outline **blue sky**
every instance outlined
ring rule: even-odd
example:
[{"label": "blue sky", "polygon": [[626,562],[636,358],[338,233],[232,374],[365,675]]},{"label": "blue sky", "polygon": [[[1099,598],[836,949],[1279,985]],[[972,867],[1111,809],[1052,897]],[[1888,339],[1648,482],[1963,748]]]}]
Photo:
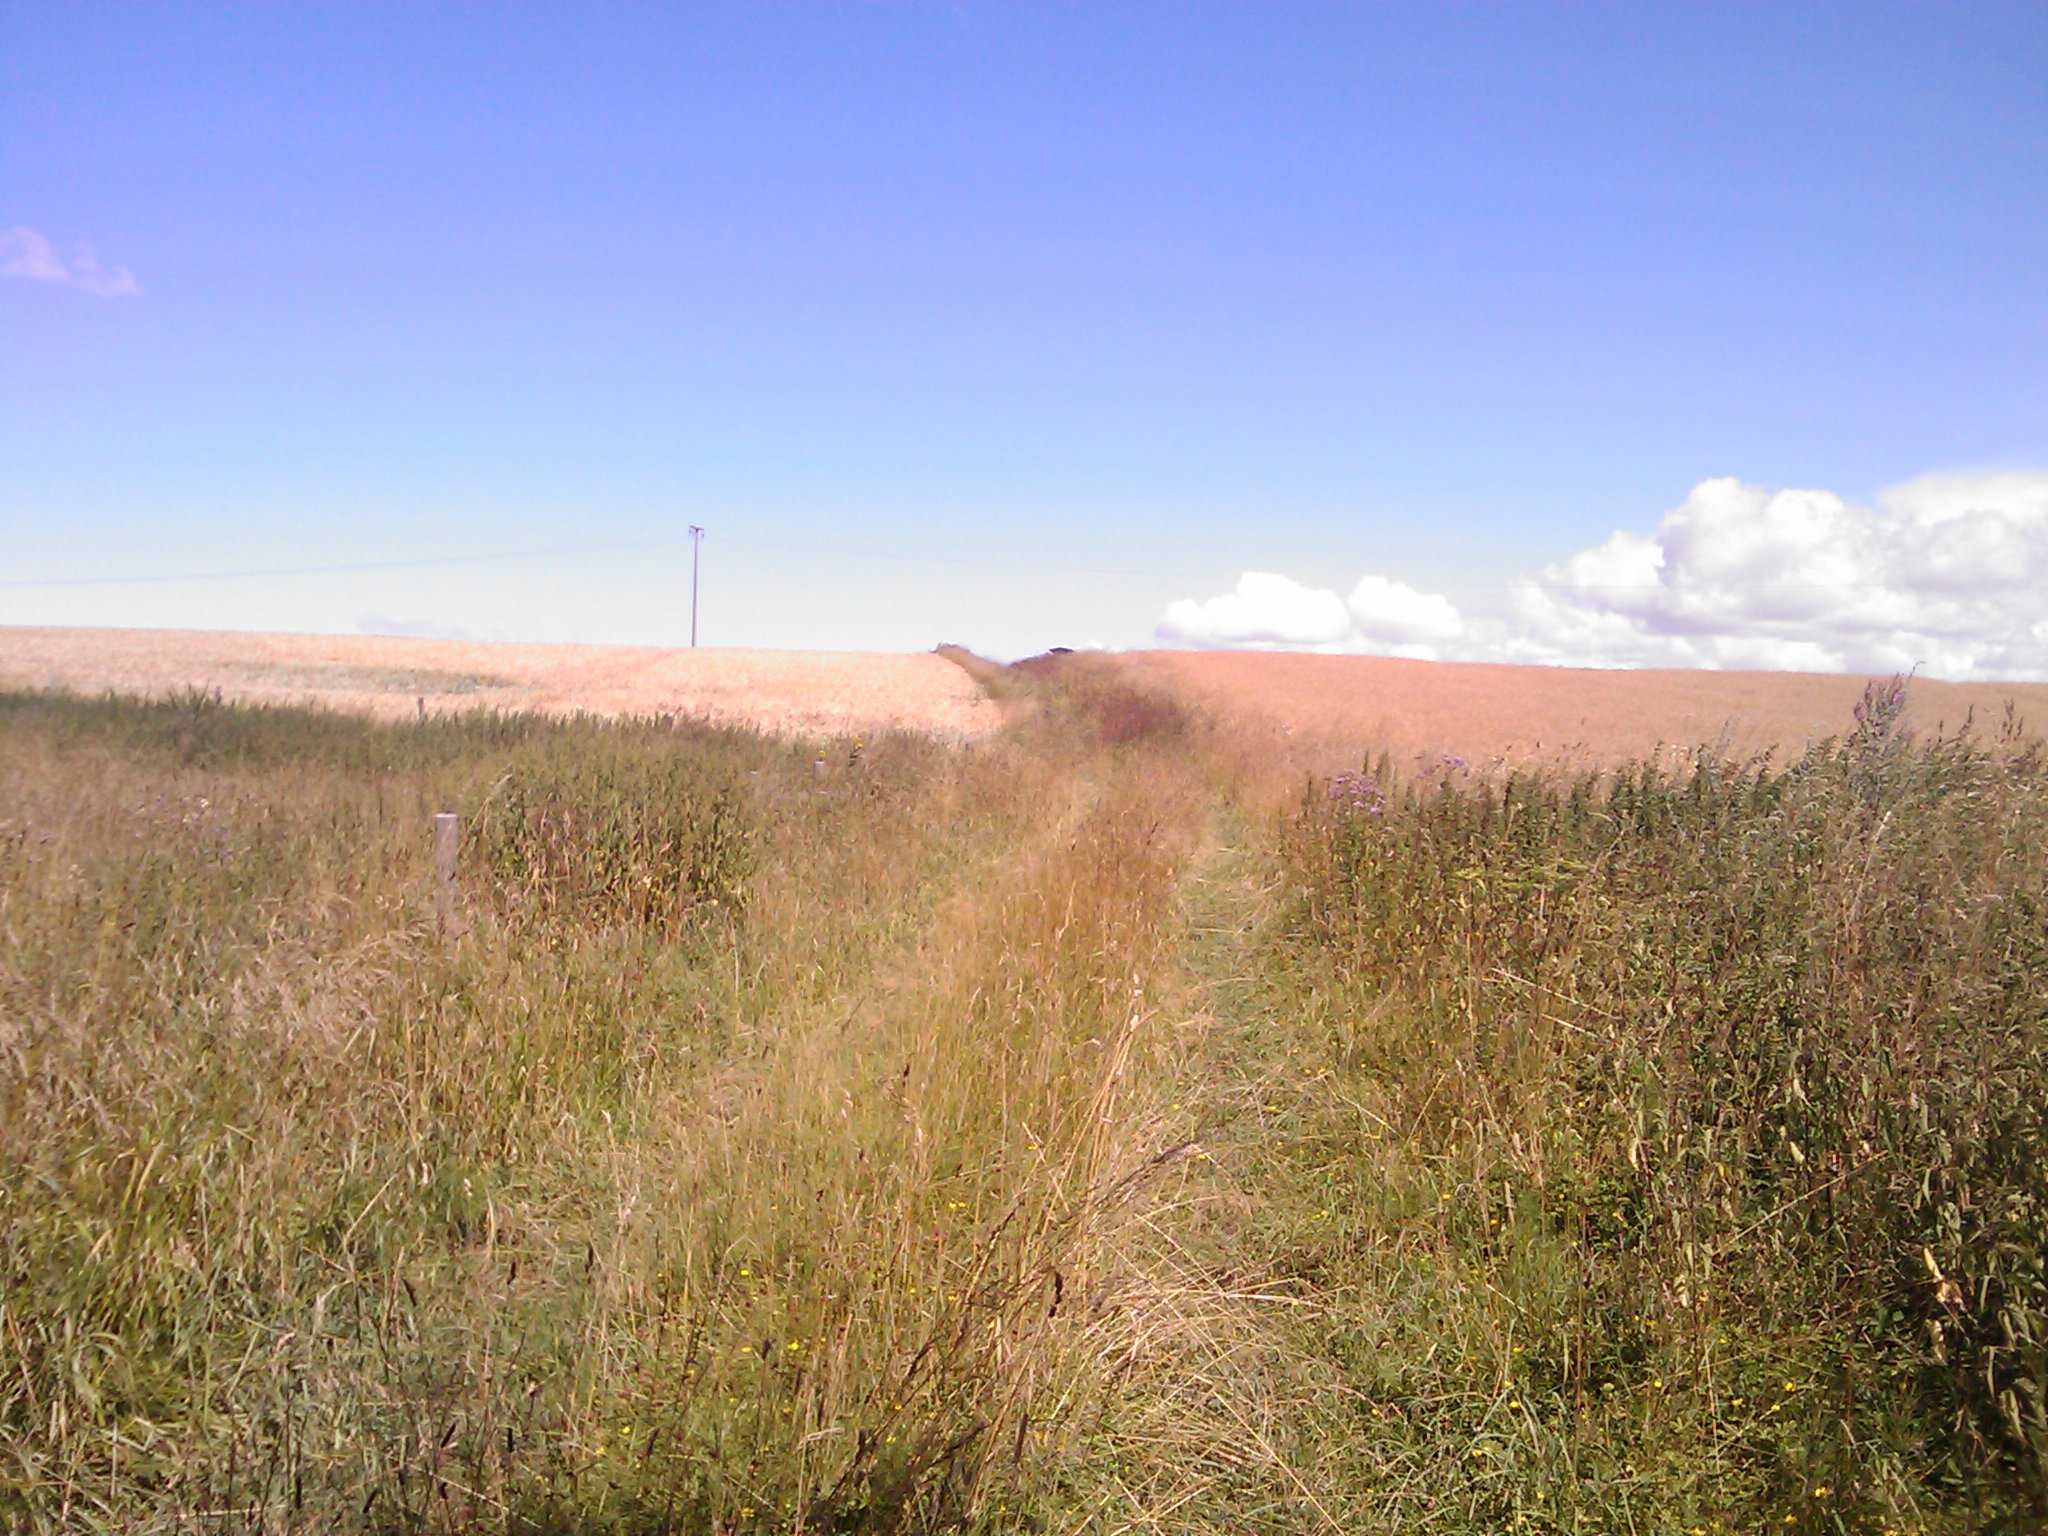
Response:
[{"label": "blue sky", "polygon": [[[1933,615],[1916,582],[1935,529],[1978,528],[1987,571],[2048,554],[2048,6],[997,6],[990,5],[13,7],[0,12],[0,584],[0,620],[342,630],[435,625],[488,637],[670,642],[688,637],[686,524],[706,524],[704,634],[715,643],[910,649],[953,638],[1004,655],[1055,643],[1297,644],[1540,660],[1855,665],[1947,644],[1961,675],[2040,666],[2017,598]],[[1787,523],[1868,613],[1802,621],[1757,596]],[[1452,607],[1457,628],[1367,611],[1387,586]],[[1666,591],[1649,617],[1598,597],[1618,570]],[[1351,591],[1351,628],[1301,606]],[[1232,609],[1247,572],[1285,580]],[[1807,517],[1796,492],[1825,493],[1841,511]]]}]

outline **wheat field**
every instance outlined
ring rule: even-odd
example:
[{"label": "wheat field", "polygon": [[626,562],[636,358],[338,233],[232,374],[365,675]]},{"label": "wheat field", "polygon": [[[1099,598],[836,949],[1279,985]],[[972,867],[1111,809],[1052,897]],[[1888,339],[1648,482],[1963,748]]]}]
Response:
[{"label": "wheat field", "polygon": [[[469,708],[685,718],[758,727],[785,736],[872,734],[899,728],[960,741],[997,730],[1004,713],[971,671],[937,655],[491,642],[365,636],[0,626],[0,686],[164,698],[192,687],[249,703],[316,705],[387,720]],[[1681,671],[1606,671],[1293,653],[1148,651],[1120,654],[1116,665],[1132,681],[1213,715],[1249,744],[1269,735],[1290,760],[1339,763],[1369,750],[1408,759],[1455,755],[1476,764],[1603,766],[1717,742],[1734,756],[1795,753],[1809,742],[1845,732],[1865,679],[1846,675]],[[2048,683],[1956,684],[1917,679],[1910,692],[1913,722],[1924,727],[1998,721],[2009,702],[2029,722],[2048,720]]]},{"label": "wheat field", "polygon": [[961,670],[931,655],[479,642],[387,637],[146,630],[0,627],[0,686],[161,697],[194,687],[249,703],[313,704],[387,720],[457,709],[535,710],[550,714],[665,715],[762,728],[782,735],[863,734],[899,727],[957,740],[985,734],[998,724],[998,711]]},{"label": "wheat field", "polygon": [[[1452,754],[1478,765],[1609,767],[1660,751],[1684,753],[1710,743],[1741,759],[1763,752],[1794,755],[1809,743],[1847,732],[1867,678],[1855,675],[1657,670],[1626,671],[1438,662],[1300,653],[1154,651],[1126,654],[1119,661],[1133,679],[1249,729],[1281,733],[1297,756],[1355,759],[1361,752],[1388,752],[1397,760]],[[1954,684],[1916,678],[1909,691],[1909,723],[1923,730],[1958,726],[1969,716],[1986,729],[1999,723],[2008,702],[2035,726],[2048,719],[2048,683]]]}]

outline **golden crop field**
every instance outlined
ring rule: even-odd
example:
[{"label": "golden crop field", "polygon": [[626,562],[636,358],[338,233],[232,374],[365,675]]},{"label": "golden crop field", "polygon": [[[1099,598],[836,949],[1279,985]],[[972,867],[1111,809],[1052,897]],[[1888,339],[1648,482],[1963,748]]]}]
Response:
[{"label": "golden crop field", "polygon": [[0,627],[0,686],[163,696],[196,687],[251,703],[315,704],[388,720],[455,709],[537,710],[551,714],[666,715],[757,726],[780,734],[856,734],[900,727],[952,738],[975,737],[996,727],[998,711],[961,670],[930,655],[473,642],[407,638],[184,631]]},{"label": "golden crop field", "polygon": [[[1800,673],[1616,670],[1425,662],[1390,658],[1291,653],[1157,651],[1126,654],[1119,661],[1131,677],[1226,718],[1290,735],[1300,753],[1341,758],[1386,751],[1399,761],[1454,753],[1475,765],[1611,766],[1658,752],[1717,745],[1739,759],[1761,752],[1796,753],[1808,743],[1847,732],[1867,677]],[[1972,714],[1982,729],[1995,729],[2009,700],[2037,728],[2048,721],[2048,682],[1953,684],[1915,678],[1908,691],[1907,723],[1926,730],[1959,725]]]}]

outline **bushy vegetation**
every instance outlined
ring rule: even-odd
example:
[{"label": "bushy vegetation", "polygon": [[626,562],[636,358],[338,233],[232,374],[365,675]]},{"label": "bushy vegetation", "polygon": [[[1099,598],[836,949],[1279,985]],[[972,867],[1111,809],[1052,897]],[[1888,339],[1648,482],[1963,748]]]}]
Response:
[{"label": "bushy vegetation", "polygon": [[1273,943],[1315,1028],[1300,1137],[1288,1159],[1298,1196],[1320,1181],[1329,1236],[1292,1256],[1331,1295],[1329,1344],[1386,1428],[1360,1454],[1384,1462],[1425,1458],[1438,1524],[1571,1530],[1584,1521],[1639,1529],[2032,1530],[2048,1519],[2048,1276],[2048,761],[2010,725],[1997,740],[1910,737],[1895,684],[1867,694],[1853,731],[1781,767],[1698,756],[1677,771],[1642,765],[1607,777],[1479,782],[1453,760],[1398,779],[1384,762],[1315,788],[1290,827],[1288,914]]},{"label": "bushy vegetation", "polygon": [[[1568,781],[1367,764],[1270,809],[1294,768],[1130,684],[1107,660],[1066,656],[995,678],[1014,724],[992,742],[794,742],[707,726],[475,715],[385,726],[308,711],[0,696],[0,1289],[0,1526],[53,1530],[943,1531],[2023,1531],[2045,1518],[2043,1053],[2048,1046],[2048,762],[2019,732],[1912,740],[1892,690],[1873,692],[1853,732],[1783,765],[1693,760]],[[456,914],[437,915],[428,828],[436,810],[464,815]]]}]

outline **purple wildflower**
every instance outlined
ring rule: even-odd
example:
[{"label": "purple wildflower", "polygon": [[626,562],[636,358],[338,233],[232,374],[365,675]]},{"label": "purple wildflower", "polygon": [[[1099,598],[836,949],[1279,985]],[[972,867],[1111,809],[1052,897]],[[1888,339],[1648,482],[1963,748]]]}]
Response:
[{"label": "purple wildflower", "polygon": [[1364,772],[1343,772],[1333,776],[1328,783],[1328,796],[1340,813],[1379,816],[1384,810],[1384,794],[1376,779]]}]

